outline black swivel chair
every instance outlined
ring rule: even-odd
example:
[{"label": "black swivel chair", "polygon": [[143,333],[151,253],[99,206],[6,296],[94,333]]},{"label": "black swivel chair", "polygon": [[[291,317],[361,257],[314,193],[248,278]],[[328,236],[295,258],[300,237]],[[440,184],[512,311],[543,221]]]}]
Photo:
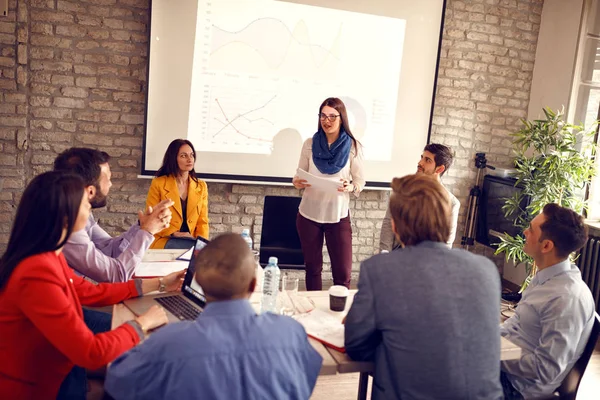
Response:
[{"label": "black swivel chair", "polygon": [[264,201],[263,220],[261,236],[259,261],[264,267],[268,262],[268,258],[272,256],[277,257],[279,267],[285,269],[305,269],[304,259],[296,226],[296,218],[301,198],[297,197],[275,196],[266,196]]},{"label": "black swivel chair", "polygon": [[580,383],[600,335],[600,316],[596,313],[595,313],[592,331],[584,350],[582,354],[571,370],[566,376],[559,387],[555,391],[553,399],[570,400],[575,400]]}]

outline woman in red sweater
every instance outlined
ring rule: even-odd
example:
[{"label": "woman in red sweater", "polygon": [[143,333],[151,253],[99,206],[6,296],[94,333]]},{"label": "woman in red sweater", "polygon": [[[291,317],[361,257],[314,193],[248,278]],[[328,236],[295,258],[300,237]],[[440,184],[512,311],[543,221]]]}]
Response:
[{"label": "woman in red sweater", "polygon": [[[48,172],[35,177],[25,190],[18,208],[5,254],[0,260],[0,399],[25,399],[86,398],[85,389],[74,395],[72,390],[64,390],[60,386],[75,365],[90,369],[98,369],[137,344],[147,331],[168,322],[164,310],[157,306],[135,320],[126,323],[112,331],[95,335],[89,330],[82,318],[82,306],[105,306],[158,289],[160,279],[134,280],[123,283],[107,283],[95,285],[74,274],[67,264],[61,250],[71,233],[84,228],[89,214],[90,206],[87,195],[84,195],[84,182],[80,177],[62,172]],[[168,292],[177,290],[182,282],[184,270],[162,278]],[[84,383],[76,386],[85,388],[85,375],[83,374]]]}]

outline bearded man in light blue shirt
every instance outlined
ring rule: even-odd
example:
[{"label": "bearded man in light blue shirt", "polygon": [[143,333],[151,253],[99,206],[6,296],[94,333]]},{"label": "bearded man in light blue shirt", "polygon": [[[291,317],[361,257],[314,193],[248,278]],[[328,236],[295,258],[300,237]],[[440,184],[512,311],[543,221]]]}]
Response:
[{"label": "bearded man in light blue shirt", "polygon": [[590,290],[583,281],[579,269],[569,261],[569,255],[583,246],[587,240],[587,231],[582,216],[567,208],[554,204],[547,204],[541,213],[532,220],[529,227],[524,231],[526,242],[523,250],[533,258],[538,271],[525,291],[513,317],[505,321],[501,328],[502,335],[522,348],[522,357],[517,360],[506,360],[501,362],[501,377],[506,399],[541,398],[551,395],[568,373],[582,353],[592,330],[594,318],[594,302]]}]

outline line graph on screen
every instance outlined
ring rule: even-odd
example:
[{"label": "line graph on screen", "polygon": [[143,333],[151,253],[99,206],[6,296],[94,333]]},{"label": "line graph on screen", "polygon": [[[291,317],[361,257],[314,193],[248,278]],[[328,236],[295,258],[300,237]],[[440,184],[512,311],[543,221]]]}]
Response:
[{"label": "line graph on screen", "polygon": [[236,70],[242,70],[248,73],[277,73],[284,76],[290,76],[314,79],[325,74],[333,74],[337,73],[341,59],[341,44],[343,28],[343,24],[339,23],[335,36],[326,39],[319,39],[330,44],[325,45],[312,38],[307,23],[301,19],[295,22],[292,29],[280,19],[274,18],[257,18],[238,30],[221,28],[217,25],[212,25],[211,30],[210,55],[209,70],[230,70],[232,66],[231,59],[244,59],[244,63],[236,66]]},{"label": "line graph on screen", "polygon": [[401,20],[323,8],[304,6],[284,2],[260,0],[209,0],[199,9],[196,48],[190,105],[189,138],[200,141],[204,152],[272,155],[275,147],[274,140],[282,132],[295,131],[303,140],[314,134],[317,127],[316,116],[319,104],[327,97],[340,97],[346,101],[351,127],[364,145],[366,158],[385,161],[391,158],[394,121],[405,23]]},{"label": "line graph on screen", "polygon": [[222,151],[235,149],[242,152],[255,152],[263,154],[270,154],[272,141],[274,135],[275,123],[270,115],[275,113],[274,108],[278,95],[271,92],[258,89],[241,92],[232,88],[215,86],[210,92],[208,100],[204,137],[205,146],[215,151]]}]

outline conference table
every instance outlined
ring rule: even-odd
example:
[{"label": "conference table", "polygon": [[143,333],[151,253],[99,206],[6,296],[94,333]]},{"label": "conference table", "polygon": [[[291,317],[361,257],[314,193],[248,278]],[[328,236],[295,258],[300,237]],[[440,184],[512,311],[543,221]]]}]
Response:
[{"label": "conference table", "polygon": [[[370,362],[353,361],[346,354],[326,346],[320,342],[309,337],[308,339],[310,343],[323,359],[321,370],[319,375],[326,376],[349,373],[359,373],[358,400],[366,399],[369,375],[373,372],[374,364]],[[351,290],[344,312],[334,312],[329,309],[329,297],[327,291],[297,292],[298,297],[306,297],[316,308],[333,316],[341,321],[348,311],[356,290]],[[136,317],[126,306],[121,303],[113,306],[112,329],[114,329],[123,323]],[[144,257],[144,261],[171,261],[181,254],[184,250],[149,250],[148,254]],[[521,354],[521,348],[504,338],[501,338],[501,360],[518,359]],[[250,301],[256,310],[260,310],[260,293],[256,292],[251,295]]]}]

